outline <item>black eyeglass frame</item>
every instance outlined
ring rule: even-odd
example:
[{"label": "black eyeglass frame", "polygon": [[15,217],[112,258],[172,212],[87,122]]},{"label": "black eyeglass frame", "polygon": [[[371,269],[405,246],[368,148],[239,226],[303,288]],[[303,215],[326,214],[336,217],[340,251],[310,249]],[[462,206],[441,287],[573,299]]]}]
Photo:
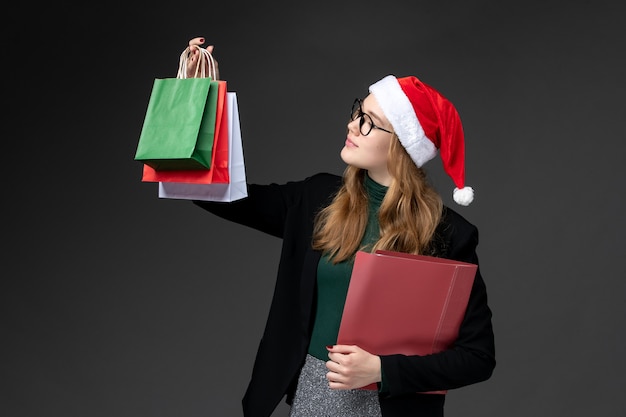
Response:
[{"label": "black eyeglass frame", "polygon": [[[367,136],[374,129],[378,129],[388,133],[395,133],[382,127],[375,125],[370,115],[362,111],[362,106],[363,100],[359,98],[356,98],[352,106],[351,120],[353,121],[360,117],[359,124],[359,130],[363,136]],[[365,123],[365,117],[367,117],[370,125],[370,129],[366,132],[363,132],[363,127]]]}]

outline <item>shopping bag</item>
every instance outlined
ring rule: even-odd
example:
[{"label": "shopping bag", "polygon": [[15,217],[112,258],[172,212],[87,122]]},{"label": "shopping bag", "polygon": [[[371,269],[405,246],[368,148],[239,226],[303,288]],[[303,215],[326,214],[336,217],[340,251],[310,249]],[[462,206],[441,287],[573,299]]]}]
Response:
[{"label": "shopping bag", "polygon": [[160,198],[195,200],[230,202],[247,197],[247,188],[244,161],[242,139],[237,101],[237,97],[235,92],[227,92],[227,101],[228,119],[229,127],[228,131],[229,141],[229,163],[228,167],[229,171],[230,182],[226,184],[217,183],[211,184],[202,184],[167,182],[159,182],[159,190],[158,194]]},{"label": "shopping bag", "polygon": [[157,170],[144,163],[142,181],[147,182],[167,182],[200,183],[206,184],[217,183],[229,183],[228,161],[229,157],[228,146],[228,130],[227,88],[226,81],[218,81],[218,95],[216,115],[215,133],[211,161],[211,167],[207,170],[196,169],[192,170]]},{"label": "shopping bag", "polygon": [[[201,71],[199,78],[186,78],[186,68],[182,68],[186,62],[190,50],[189,46],[180,56],[179,70],[176,78],[155,79],[134,159],[158,170],[189,169],[210,169],[214,139],[218,90],[217,80],[206,73],[206,60],[201,58],[199,67]],[[211,55],[206,49],[200,48],[202,55]]]},{"label": "shopping bag", "polygon": [[209,78],[192,78],[188,79],[166,78],[167,79],[155,79],[136,153],[135,159],[158,170],[185,169],[210,169],[211,155],[213,146],[216,112],[218,83]]}]

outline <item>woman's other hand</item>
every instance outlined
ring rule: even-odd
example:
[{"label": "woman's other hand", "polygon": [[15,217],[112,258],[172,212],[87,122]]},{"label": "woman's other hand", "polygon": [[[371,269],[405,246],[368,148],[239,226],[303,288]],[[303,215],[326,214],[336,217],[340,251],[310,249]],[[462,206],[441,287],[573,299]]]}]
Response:
[{"label": "woman's other hand", "polygon": [[354,345],[334,345],[332,346],[327,346],[330,360],[326,362],[326,366],[329,371],[326,375],[330,389],[352,389],[364,387],[364,386],[381,381],[381,364],[380,357],[372,354]]}]

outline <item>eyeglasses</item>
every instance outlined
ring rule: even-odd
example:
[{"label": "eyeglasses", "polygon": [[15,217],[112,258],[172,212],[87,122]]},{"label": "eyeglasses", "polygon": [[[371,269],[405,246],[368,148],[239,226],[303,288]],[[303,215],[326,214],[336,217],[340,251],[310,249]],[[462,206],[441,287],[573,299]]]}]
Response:
[{"label": "eyeglasses", "polygon": [[359,119],[359,126],[360,132],[363,136],[367,136],[373,129],[378,129],[388,133],[393,133],[393,132],[378,126],[374,124],[371,118],[368,114],[363,112],[362,107],[363,99],[356,98],[352,106],[351,119],[353,121]]}]

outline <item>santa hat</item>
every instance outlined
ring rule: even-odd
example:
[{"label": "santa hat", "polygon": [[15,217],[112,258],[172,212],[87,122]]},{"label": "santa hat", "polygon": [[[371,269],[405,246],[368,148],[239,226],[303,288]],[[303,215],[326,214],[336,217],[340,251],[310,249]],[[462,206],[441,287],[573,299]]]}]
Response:
[{"label": "santa hat", "polygon": [[385,115],[390,122],[401,143],[417,166],[420,167],[440,153],[444,169],[456,185],[453,194],[454,201],[458,204],[468,206],[473,200],[474,192],[472,188],[465,186],[464,145],[464,135],[460,118],[453,104],[434,89],[413,76],[400,78],[389,75],[369,87],[369,91],[373,94]]}]

